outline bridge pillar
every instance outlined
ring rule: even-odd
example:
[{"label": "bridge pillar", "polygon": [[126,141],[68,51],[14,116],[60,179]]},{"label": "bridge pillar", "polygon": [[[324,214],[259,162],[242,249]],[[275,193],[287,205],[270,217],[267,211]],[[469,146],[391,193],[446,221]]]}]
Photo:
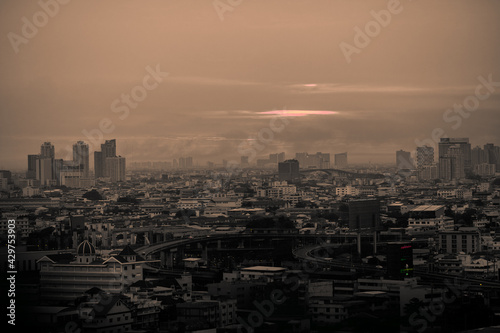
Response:
[{"label": "bridge pillar", "polygon": [[175,262],[178,266],[181,263],[184,258],[184,248],[180,247],[176,249],[178,250],[177,251],[175,259],[176,262]]},{"label": "bridge pillar", "polygon": [[222,247],[222,241],[221,240],[217,240],[217,249],[221,249]]},{"label": "bridge pillar", "polygon": [[377,252],[377,231],[374,231],[373,238],[373,248],[374,256]]},{"label": "bridge pillar", "polygon": [[359,231],[357,234],[357,251],[360,256],[361,254],[361,234]]},{"label": "bridge pillar", "polygon": [[173,268],[174,257],[173,256],[173,252],[170,251],[166,253],[166,259],[165,266],[168,268]]},{"label": "bridge pillar", "polygon": [[208,265],[208,246],[206,243],[202,248],[202,260],[206,262]]},{"label": "bridge pillar", "polygon": [[160,267],[164,267],[166,264],[166,258],[165,251],[161,251],[160,254]]},{"label": "bridge pillar", "polygon": [[238,243],[238,247],[236,248],[244,248],[244,240],[242,239],[240,239]]}]

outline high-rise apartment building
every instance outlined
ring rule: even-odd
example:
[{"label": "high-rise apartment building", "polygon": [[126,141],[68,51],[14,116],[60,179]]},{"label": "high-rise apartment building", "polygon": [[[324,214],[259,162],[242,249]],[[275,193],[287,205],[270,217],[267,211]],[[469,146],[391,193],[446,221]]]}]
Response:
[{"label": "high-rise apartment building", "polygon": [[103,154],[103,155],[105,158],[110,157],[115,157],[116,155],[116,140],[114,139],[110,140],[106,140],[104,144],[101,144],[101,151]]},{"label": "high-rise apartment building", "polygon": [[106,140],[104,144],[101,144],[101,152],[94,152],[94,166],[95,178],[105,177],[109,178],[112,182],[121,181],[125,180],[126,167],[125,166],[125,157],[116,156],[116,140],[114,139],[112,140]]},{"label": "high-rise apartment building", "polygon": [[434,148],[429,146],[420,146],[416,148],[417,169],[421,169],[425,166],[433,165],[434,161]]},{"label": "high-rise apartment building", "polygon": [[125,158],[120,156],[115,156],[117,157],[107,157],[105,162],[106,168],[106,173],[107,177],[109,177],[111,182],[125,181],[126,180],[125,175],[126,165],[125,167],[126,160]]}]

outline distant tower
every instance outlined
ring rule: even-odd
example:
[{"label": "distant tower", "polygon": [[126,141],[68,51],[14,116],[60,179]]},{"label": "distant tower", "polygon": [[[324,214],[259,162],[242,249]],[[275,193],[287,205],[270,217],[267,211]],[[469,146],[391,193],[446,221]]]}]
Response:
[{"label": "distant tower", "polygon": [[287,160],[278,164],[278,172],[279,180],[282,181],[284,180],[290,182],[295,182],[300,181],[299,162],[296,160]]},{"label": "distant tower", "polygon": [[112,140],[106,140],[104,144],[101,144],[101,149],[104,158],[111,157],[115,157],[116,155],[116,140],[114,139]]},{"label": "distant tower", "polygon": [[345,153],[341,153],[337,154],[334,155],[334,163],[336,168],[345,168],[348,166],[347,153],[346,151]]},{"label": "distant tower", "polygon": [[106,158],[106,163],[105,161],[106,169],[106,176],[109,177],[111,182],[125,181],[126,179],[126,160],[124,157],[118,156],[116,157],[110,157]]},{"label": "distant tower", "polygon": [[73,145],[73,159],[74,163],[80,167],[80,172],[81,170],[83,178],[88,178],[89,176],[89,148],[88,144],[87,144],[82,141],[79,141]]},{"label": "distant tower", "polygon": [[41,145],[40,158],[55,158],[55,150],[54,145],[51,144],[51,142],[45,142]]},{"label": "distant tower", "polygon": [[447,147],[446,154],[439,159],[439,177],[444,180],[456,180],[460,179],[465,178],[465,161],[462,147],[459,145],[454,145],[456,146]]},{"label": "distant tower", "polygon": [[396,162],[397,170],[408,169],[412,169],[414,168],[413,161],[411,157],[411,153],[406,151],[400,150],[396,152]]},{"label": "distant tower", "polygon": [[429,146],[420,146],[416,148],[417,166],[418,169],[422,169],[424,166],[428,166],[433,164],[434,162],[434,148]]},{"label": "distant tower", "polygon": [[29,179],[36,179],[36,170],[37,162],[40,157],[40,155],[36,154],[31,154],[27,156],[28,162],[28,169],[26,174],[26,178]]},{"label": "distant tower", "polygon": [[[464,166],[464,172],[471,171],[472,167],[471,154],[471,146],[468,138],[441,138],[438,147],[438,154],[439,158],[444,158],[448,154],[448,150],[452,147],[459,147],[459,152],[462,157]],[[453,155],[457,155],[457,152],[454,152]]]}]

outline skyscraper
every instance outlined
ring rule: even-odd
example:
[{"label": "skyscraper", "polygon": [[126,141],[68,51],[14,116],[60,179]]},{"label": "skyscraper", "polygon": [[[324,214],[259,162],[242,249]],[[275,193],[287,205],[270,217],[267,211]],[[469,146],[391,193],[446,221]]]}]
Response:
[{"label": "skyscraper", "polygon": [[95,178],[105,177],[109,177],[112,182],[125,180],[125,157],[116,156],[116,140],[114,139],[112,140],[106,140],[104,144],[101,144],[101,152],[94,152],[94,160]]},{"label": "skyscraper", "polygon": [[127,179],[125,178],[126,172],[126,165],[125,167],[126,160],[124,157],[118,156],[114,156],[116,157],[108,157],[107,156],[105,166],[106,164],[106,173],[107,177],[109,177],[111,182],[124,181]]},{"label": "skyscraper", "polygon": [[26,174],[26,178],[29,179],[36,179],[36,170],[37,160],[39,159],[40,155],[38,154],[30,154],[27,156],[28,162],[28,169]]},{"label": "skyscraper", "polygon": [[337,154],[334,155],[334,163],[336,168],[345,168],[348,166],[347,153],[346,151],[345,153],[341,153]]},{"label": "skyscraper", "polygon": [[433,165],[434,161],[434,148],[429,146],[420,146],[416,148],[417,168],[421,169],[425,166]]},{"label": "skyscraper", "polygon": [[115,157],[116,155],[116,140],[114,139],[110,140],[106,140],[104,144],[101,144],[101,149],[104,158],[111,157]]},{"label": "skyscraper", "polygon": [[474,170],[475,166],[486,163],[486,161],[485,150],[484,150],[478,146],[475,146],[471,151],[471,165]]},{"label": "skyscraper", "polygon": [[75,165],[79,166],[81,173],[84,178],[88,178],[89,176],[89,146],[82,141],[79,141],[73,145],[73,160],[75,164]]},{"label": "skyscraper", "polygon": [[488,143],[484,145],[485,163],[491,164],[495,164],[497,169],[498,170],[500,166],[500,157],[499,155],[500,151],[499,147],[495,146],[491,143]]},{"label": "skyscraper", "polygon": [[461,179],[465,177],[465,161],[463,152],[463,148],[459,144],[447,147],[445,155],[439,157],[439,178],[446,180],[456,180]]},{"label": "skyscraper", "polygon": [[55,150],[54,145],[51,144],[51,142],[44,142],[41,146],[40,154],[40,158],[55,158]]},{"label": "skyscraper", "polygon": [[[438,147],[438,154],[439,158],[445,157],[448,152],[449,148],[453,146],[454,147],[458,146],[460,149],[460,153],[463,158],[464,171],[467,172],[471,171],[472,167],[471,158],[471,146],[468,138],[441,138]],[[457,155],[456,151],[453,155]]]},{"label": "skyscraper", "polygon": [[278,163],[278,172],[279,180],[282,181],[284,180],[289,182],[293,182],[300,181],[299,162],[296,160],[291,159],[293,160],[287,160],[283,162]]},{"label": "skyscraper", "polygon": [[42,185],[53,185],[57,182],[55,160],[55,150],[54,146],[49,142],[44,142],[41,146],[39,159],[36,159],[36,179],[39,180]]},{"label": "skyscraper", "polygon": [[104,168],[105,164],[104,163],[103,153],[100,151],[95,151],[94,154],[94,174],[95,178],[99,178],[104,177],[104,172],[105,174]]}]

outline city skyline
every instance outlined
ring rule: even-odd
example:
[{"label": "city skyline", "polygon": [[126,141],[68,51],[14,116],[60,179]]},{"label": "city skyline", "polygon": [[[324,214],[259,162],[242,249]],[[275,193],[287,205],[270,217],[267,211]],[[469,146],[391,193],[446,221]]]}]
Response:
[{"label": "city skyline", "polygon": [[[387,10],[391,0],[355,3],[343,1],[316,2],[314,6],[307,2],[244,3],[222,13],[211,3],[201,5],[190,2],[175,5],[153,0],[148,6],[113,1],[105,3],[90,1],[84,6],[77,3],[60,5],[56,14],[27,38],[24,25],[44,9],[37,3],[3,2],[0,30],[6,37],[0,52],[3,77],[0,131],[0,167],[6,169],[22,168],[25,163],[25,152],[33,150],[43,140],[65,149],[68,142],[86,141],[89,145],[112,136],[121,142],[121,154],[132,160],[151,160],[154,155],[164,160],[171,156],[199,156],[200,161],[239,158],[238,147],[265,129],[275,114],[283,114],[290,122],[266,144],[263,155],[274,152],[323,151],[333,153],[348,151],[351,163],[389,163],[395,150],[413,150],[416,141],[432,139],[437,133],[450,137],[473,137],[478,145],[499,142],[498,129],[500,125],[498,84],[500,77],[498,62],[500,51],[494,33],[500,25],[497,15],[500,4],[494,1],[444,1],[434,5],[430,13],[425,2],[398,1],[387,24],[377,14]],[[361,47],[363,36],[356,33],[377,20],[382,20],[377,33],[370,33],[370,41]],[[456,109],[456,105],[467,105],[478,92],[481,97],[475,112]],[[355,46],[357,51],[346,57],[345,45]],[[27,39],[16,44],[13,36]]]},{"label": "city skyline", "polygon": [[[428,159],[424,165],[429,165],[435,162],[439,162],[439,147],[450,145],[449,141],[458,140],[466,140],[469,146],[469,170],[470,168],[471,152],[478,148],[482,151],[490,149],[495,149],[497,143],[488,143],[481,146],[469,142],[469,138],[444,138],[436,144],[436,150],[434,147],[425,145],[415,147],[411,151],[399,150],[392,152],[394,160],[394,153],[396,153],[396,162],[374,163],[372,164],[387,165],[393,163],[399,169],[406,169],[410,166],[415,169],[418,169],[421,150],[431,150],[431,162]],[[286,155],[293,159],[303,160],[301,164],[301,168],[308,168],[309,164],[318,166],[318,168],[337,168],[334,159],[340,156],[344,159],[342,167],[349,165],[360,165],[369,163],[361,163],[351,162],[351,158],[349,152],[340,153],[318,152],[313,153],[305,152],[286,153],[282,152],[278,152],[268,154],[267,163],[275,163],[282,162]],[[236,156],[228,160],[223,159],[219,160],[215,159],[201,161],[192,156],[174,156],[163,160],[159,159],[147,160],[133,160],[131,164],[140,163],[168,162],[174,165],[170,166],[176,168],[205,167],[209,164],[213,166],[228,166],[223,164],[229,162],[238,164],[242,163],[248,166],[259,166],[263,159],[254,158],[250,164],[248,161],[248,156],[241,155],[239,160]],[[84,163],[79,161],[83,158],[82,153],[76,151],[77,147],[84,146],[86,147],[85,155],[87,168],[82,167],[88,177],[88,170],[96,170],[96,165],[104,162],[96,162],[96,156],[100,156],[101,151],[108,151],[106,157],[110,157],[123,156],[117,153],[116,139],[106,140],[100,144],[100,150],[88,151],[88,144],[83,141],[78,141],[72,145],[72,156],[68,159],[78,164]],[[31,154],[27,154],[27,165],[25,156],[24,166],[18,169],[14,168],[13,171],[31,171],[31,158],[43,155],[47,149],[51,158],[68,157],[68,155],[58,154],[57,149],[49,140],[40,145],[41,154],[35,155]],[[481,163],[496,163],[488,161],[486,157],[482,157]],[[104,173],[98,170],[98,178]],[[266,157],[266,155],[254,155],[257,157]],[[403,153],[405,157],[399,157],[400,153]],[[347,163],[347,156],[349,156],[349,163]],[[100,168],[105,169],[105,166],[101,166]],[[89,168],[90,164],[94,167]],[[49,149],[45,148],[49,145]],[[493,152],[489,155],[493,156]]]}]

